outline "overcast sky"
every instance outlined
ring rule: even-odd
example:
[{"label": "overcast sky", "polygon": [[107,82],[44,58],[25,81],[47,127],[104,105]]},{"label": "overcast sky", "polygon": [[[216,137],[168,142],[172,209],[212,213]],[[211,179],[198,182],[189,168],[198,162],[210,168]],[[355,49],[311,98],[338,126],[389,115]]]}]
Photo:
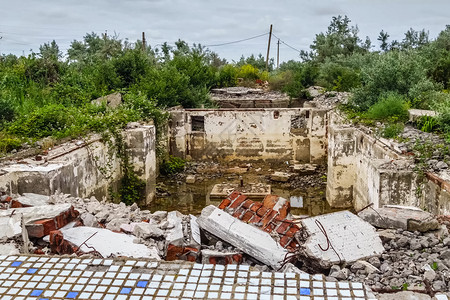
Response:
[{"label": "overcast sky", "polygon": [[[212,45],[235,41],[266,33],[272,23],[274,34],[287,44],[299,50],[307,50],[317,33],[326,31],[332,16],[347,15],[352,21],[352,25],[358,25],[361,39],[369,36],[373,44],[378,45],[376,39],[381,29],[387,31],[393,39],[401,40],[405,32],[411,27],[417,30],[427,29],[433,39],[450,21],[450,0],[279,0],[275,1],[263,0],[254,1],[234,0],[209,1],[203,0],[101,0],[84,1],[80,0],[25,0],[5,1],[2,6],[3,13],[0,22],[0,53],[13,53],[17,55],[28,55],[31,49],[37,52],[40,45],[54,39],[65,53],[72,40],[81,40],[86,32],[118,34],[121,39],[129,38],[130,43],[140,39],[144,30],[148,43],[153,46],[166,42],[172,43],[178,39],[205,45]],[[244,42],[210,48],[229,61],[238,60],[240,56],[261,53],[265,56],[268,36],[264,36]],[[298,59],[298,52],[281,44],[280,49],[280,60]],[[271,48],[271,57],[276,57],[276,41],[274,37]]]}]

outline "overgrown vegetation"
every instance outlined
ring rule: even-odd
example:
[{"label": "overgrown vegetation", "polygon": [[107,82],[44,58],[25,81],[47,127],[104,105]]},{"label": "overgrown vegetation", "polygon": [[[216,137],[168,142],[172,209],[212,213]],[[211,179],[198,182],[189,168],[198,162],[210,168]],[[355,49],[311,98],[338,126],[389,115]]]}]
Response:
[{"label": "overgrown vegetation", "polygon": [[[394,137],[402,130],[408,108],[435,109],[438,113],[437,117],[424,119],[419,122],[419,127],[424,131],[442,133],[450,141],[450,26],[446,27],[433,41],[425,30],[418,31],[411,29],[406,32],[403,40],[389,40],[389,34],[382,30],[377,39],[379,47],[373,46],[369,38],[360,38],[357,25],[352,25],[348,16],[333,17],[326,31],[317,34],[308,51],[302,51],[299,60],[282,63],[276,70],[272,59],[267,68],[263,55],[243,57],[238,62],[228,62],[200,45],[189,45],[180,39],[172,46],[166,43],[157,48],[146,47],[139,41],[132,44],[116,37],[89,33],[80,41],[74,41],[66,53],[62,53],[54,41],[42,45],[37,53],[33,53],[27,57],[9,54],[0,56],[0,154],[9,152],[48,136],[58,139],[66,137],[79,137],[91,132],[104,132],[112,128],[121,129],[130,121],[153,120],[158,127],[166,120],[165,108],[178,105],[188,108],[213,106],[208,93],[211,88],[241,85],[254,86],[267,80],[271,89],[283,91],[293,98],[309,98],[304,89],[314,85],[323,86],[327,91],[352,92],[353,96],[345,109],[350,117],[368,123],[383,122],[384,126],[381,134],[386,137]],[[118,91],[124,95],[123,104],[116,109],[92,104],[92,100]],[[167,165],[168,174],[180,164],[172,162]]]},{"label": "overgrown vegetation", "polygon": [[186,162],[182,159],[178,157],[173,156],[169,156],[168,158],[163,161],[160,167],[160,172],[164,175],[172,175],[183,171],[185,167]]}]

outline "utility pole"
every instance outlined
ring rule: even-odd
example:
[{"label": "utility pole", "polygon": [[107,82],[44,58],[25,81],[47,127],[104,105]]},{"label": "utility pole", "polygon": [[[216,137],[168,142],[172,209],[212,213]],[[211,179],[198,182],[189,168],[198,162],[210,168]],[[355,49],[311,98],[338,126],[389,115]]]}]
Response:
[{"label": "utility pole", "polygon": [[142,32],[142,49],[145,53],[146,47],[145,32]]},{"label": "utility pole", "polygon": [[280,41],[278,38],[277,49],[277,70],[279,67],[279,53],[280,45]]},{"label": "utility pole", "polygon": [[269,38],[268,42],[268,46],[266,60],[266,71],[268,71],[269,56],[270,48],[271,39],[272,33],[272,27],[273,27],[271,23],[270,27]]}]

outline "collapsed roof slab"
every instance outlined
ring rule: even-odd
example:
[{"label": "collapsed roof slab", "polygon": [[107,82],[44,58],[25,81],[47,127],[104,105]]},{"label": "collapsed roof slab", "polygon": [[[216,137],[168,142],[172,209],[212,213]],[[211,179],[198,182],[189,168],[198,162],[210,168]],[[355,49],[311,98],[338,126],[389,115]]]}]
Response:
[{"label": "collapsed roof slab", "polygon": [[276,269],[280,268],[285,258],[288,251],[282,248],[280,244],[275,241],[268,233],[254,226],[245,223],[235,218],[226,212],[212,205],[203,208],[201,215],[197,220],[201,228],[207,231],[221,239],[231,244],[243,252]]},{"label": "collapsed roof slab", "polygon": [[361,259],[380,255],[385,251],[380,238],[374,227],[354,214],[348,211],[342,211],[334,213],[308,218],[301,221],[310,236],[304,246],[305,253],[309,259],[312,259],[318,263],[321,268],[327,269],[336,264],[351,263]]}]

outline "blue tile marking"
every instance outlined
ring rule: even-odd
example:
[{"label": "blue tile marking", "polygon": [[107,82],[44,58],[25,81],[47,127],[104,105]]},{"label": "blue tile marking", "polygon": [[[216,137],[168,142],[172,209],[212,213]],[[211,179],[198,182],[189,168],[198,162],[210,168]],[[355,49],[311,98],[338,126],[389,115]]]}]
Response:
[{"label": "blue tile marking", "polygon": [[65,298],[71,299],[75,299],[77,297],[78,293],[79,292],[69,292],[66,296]]},{"label": "blue tile marking", "polygon": [[21,265],[23,263],[20,261],[15,261],[10,265],[13,267],[17,267]]},{"label": "blue tile marking", "polygon": [[145,288],[147,286],[148,282],[149,281],[140,281],[137,283],[137,287],[141,288]]},{"label": "blue tile marking", "polygon": [[39,300],[49,300],[49,298],[39,298]]},{"label": "blue tile marking", "polygon": [[43,292],[43,290],[33,290],[30,295],[31,296],[40,296]]},{"label": "blue tile marking", "polygon": [[131,288],[122,288],[122,291],[121,289],[120,294],[129,294],[131,292]]},{"label": "blue tile marking", "polygon": [[309,288],[300,288],[300,295],[310,295],[311,292]]},{"label": "blue tile marking", "polygon": [[27,273],[29,274],[33,274],[38,270],[34,268],[31,268],[27,270]]}]

